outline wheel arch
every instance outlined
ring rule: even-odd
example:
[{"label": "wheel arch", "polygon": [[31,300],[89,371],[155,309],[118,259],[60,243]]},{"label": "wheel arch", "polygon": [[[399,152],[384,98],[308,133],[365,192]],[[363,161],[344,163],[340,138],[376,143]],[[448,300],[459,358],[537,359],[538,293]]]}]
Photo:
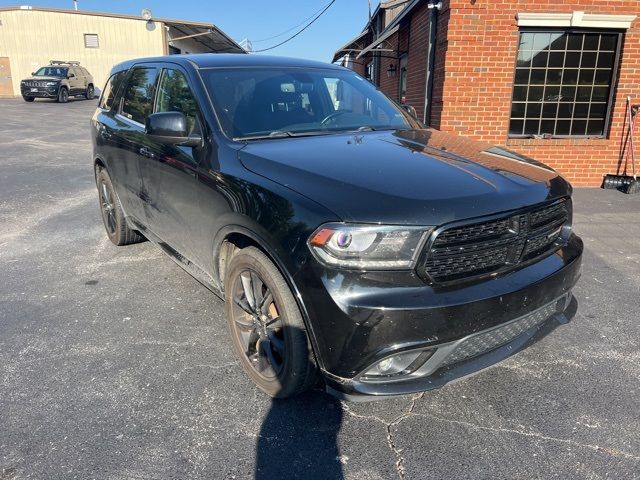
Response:
[{"label": "wheel arch", "polygon": [[228,262],[234,252],[229,248],[243,248],[249,246],[253,246],[259,249],[271,260],[282,275],[290,289],[301,313],[303,320],[309,334],[310,342],[313,350],[313,354],[318,366],[322,365],[321,360],[317,354],[318,348],[314,331],[310,321],[310,315],[304,303],[300,292],[283,258],[283,249],[267,239],[265,235],[255,231],[259,229],[253,229],[246,226],[234,224],[222,228],[215,237],[213,255],[214,278],[219,282],[220,290],[224,297],[224,270],[221,266],[222,262]]},{"label": "wheel arch", "polygon": [[93,162],[94,176],[97,182],[97,176],[100,171],[100,170],[104,169],[108,171],[106,163],[104,159],[99,155],[95,155],[94,158]]},{"label": "wheel arch", "polygon": [[265,253],[270,260],[275,264],[287,282],[294,290],[295,286],[290,275],[288,266],[283,260],[284,252],[282,248],[277,245],[275,241],[269,239],[267,232],[258,233],[261,228],[251,227],[247,225],[235,224],[229,224],[218,231],[213,242],[213,267],[214,279],[219,282],[220,287],[224,292],[224,278],[225,272],[222,263],[228,261],[232,252],[224,251],[230,246],[241,249],[250,246],[255,246]]}]

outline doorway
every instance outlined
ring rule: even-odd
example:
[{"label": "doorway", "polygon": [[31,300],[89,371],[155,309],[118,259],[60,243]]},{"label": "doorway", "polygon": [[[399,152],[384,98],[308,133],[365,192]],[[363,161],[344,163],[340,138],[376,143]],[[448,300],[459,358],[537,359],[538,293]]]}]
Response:
[{"label": "doorway", "polygon": [[0,57],[0,97],[7,96],[14,97],[13,89],[11,72],[10,65],[8,57]]}]

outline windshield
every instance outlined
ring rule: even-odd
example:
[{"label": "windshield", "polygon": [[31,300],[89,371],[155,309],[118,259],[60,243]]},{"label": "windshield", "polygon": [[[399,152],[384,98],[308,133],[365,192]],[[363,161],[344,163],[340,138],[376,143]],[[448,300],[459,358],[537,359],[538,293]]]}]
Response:
[{"label": "windshield", "polygon": [[416,127],[406,114],[368,81],[352,72],[330,69],[310,69],[270,67],[260,68],[202,69],[202,74],[213,101],[218,116],[227,136],[238,140],[245,139],[286,136],[301,136],[305,134],[360,130],[406,129]]},{"label": "windshield", "polygon": [[43,67],[37,70],[34,74],[34,76],[46,76],[61,77],[66,78],[67,74],[68,68],[58,67],[54,67],[51,66],[47,67]]}]

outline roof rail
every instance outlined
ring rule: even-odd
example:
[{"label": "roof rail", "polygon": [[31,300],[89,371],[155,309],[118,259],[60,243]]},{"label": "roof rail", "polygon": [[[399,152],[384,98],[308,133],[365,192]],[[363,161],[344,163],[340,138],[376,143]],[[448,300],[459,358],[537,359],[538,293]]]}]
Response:
[{"label": "roof rail", "polygon": [[78,61],[64,61],[54,60],[50,60],[50,64],[53,65],[80,65],[80,62]]}]

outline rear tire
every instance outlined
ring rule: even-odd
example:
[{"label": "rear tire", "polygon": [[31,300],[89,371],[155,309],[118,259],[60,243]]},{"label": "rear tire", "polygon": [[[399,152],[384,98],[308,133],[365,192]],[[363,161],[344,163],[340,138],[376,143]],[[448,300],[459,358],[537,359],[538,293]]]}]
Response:
[{"label": "rear tire", "polygon": [[271,397],[284,398],[297,395],[313,387],[318,379],[317,368],[301,313],[290,289],[279,270],[262,251],[255,247],[248,247],[238,251],[231,259],[226,269],[225,282],[225,305],[228,323],[234,348],[246,373],[259,388]]},{"label": "rear tire", "polygon": [[136,243],[144,240],[144,237],[127,225],[125,216],[118,197],[113,187],[110,177],[105,169],[100,169],[97,173],[96,177],[98,189],[102,218],[106,233],[111,242],[118,246]]},{"label": "rear tire", "polygon": [[34,101],[35,99],[35,97],[31,97],[23,96],[23,98],[25,102],[29,102],[29,103]]},{"label": "rear tire", "polygon": [[59,103],[67,103],[69,97],[67,88],[65,87],[61,87],[58,94],[57,101]]},{"label": "rear tire", "polygon": [[87,100],[90,100],[94,98],[94,89],[93,85],[88,85],[87,90],[86,88],[85,96]]}]

